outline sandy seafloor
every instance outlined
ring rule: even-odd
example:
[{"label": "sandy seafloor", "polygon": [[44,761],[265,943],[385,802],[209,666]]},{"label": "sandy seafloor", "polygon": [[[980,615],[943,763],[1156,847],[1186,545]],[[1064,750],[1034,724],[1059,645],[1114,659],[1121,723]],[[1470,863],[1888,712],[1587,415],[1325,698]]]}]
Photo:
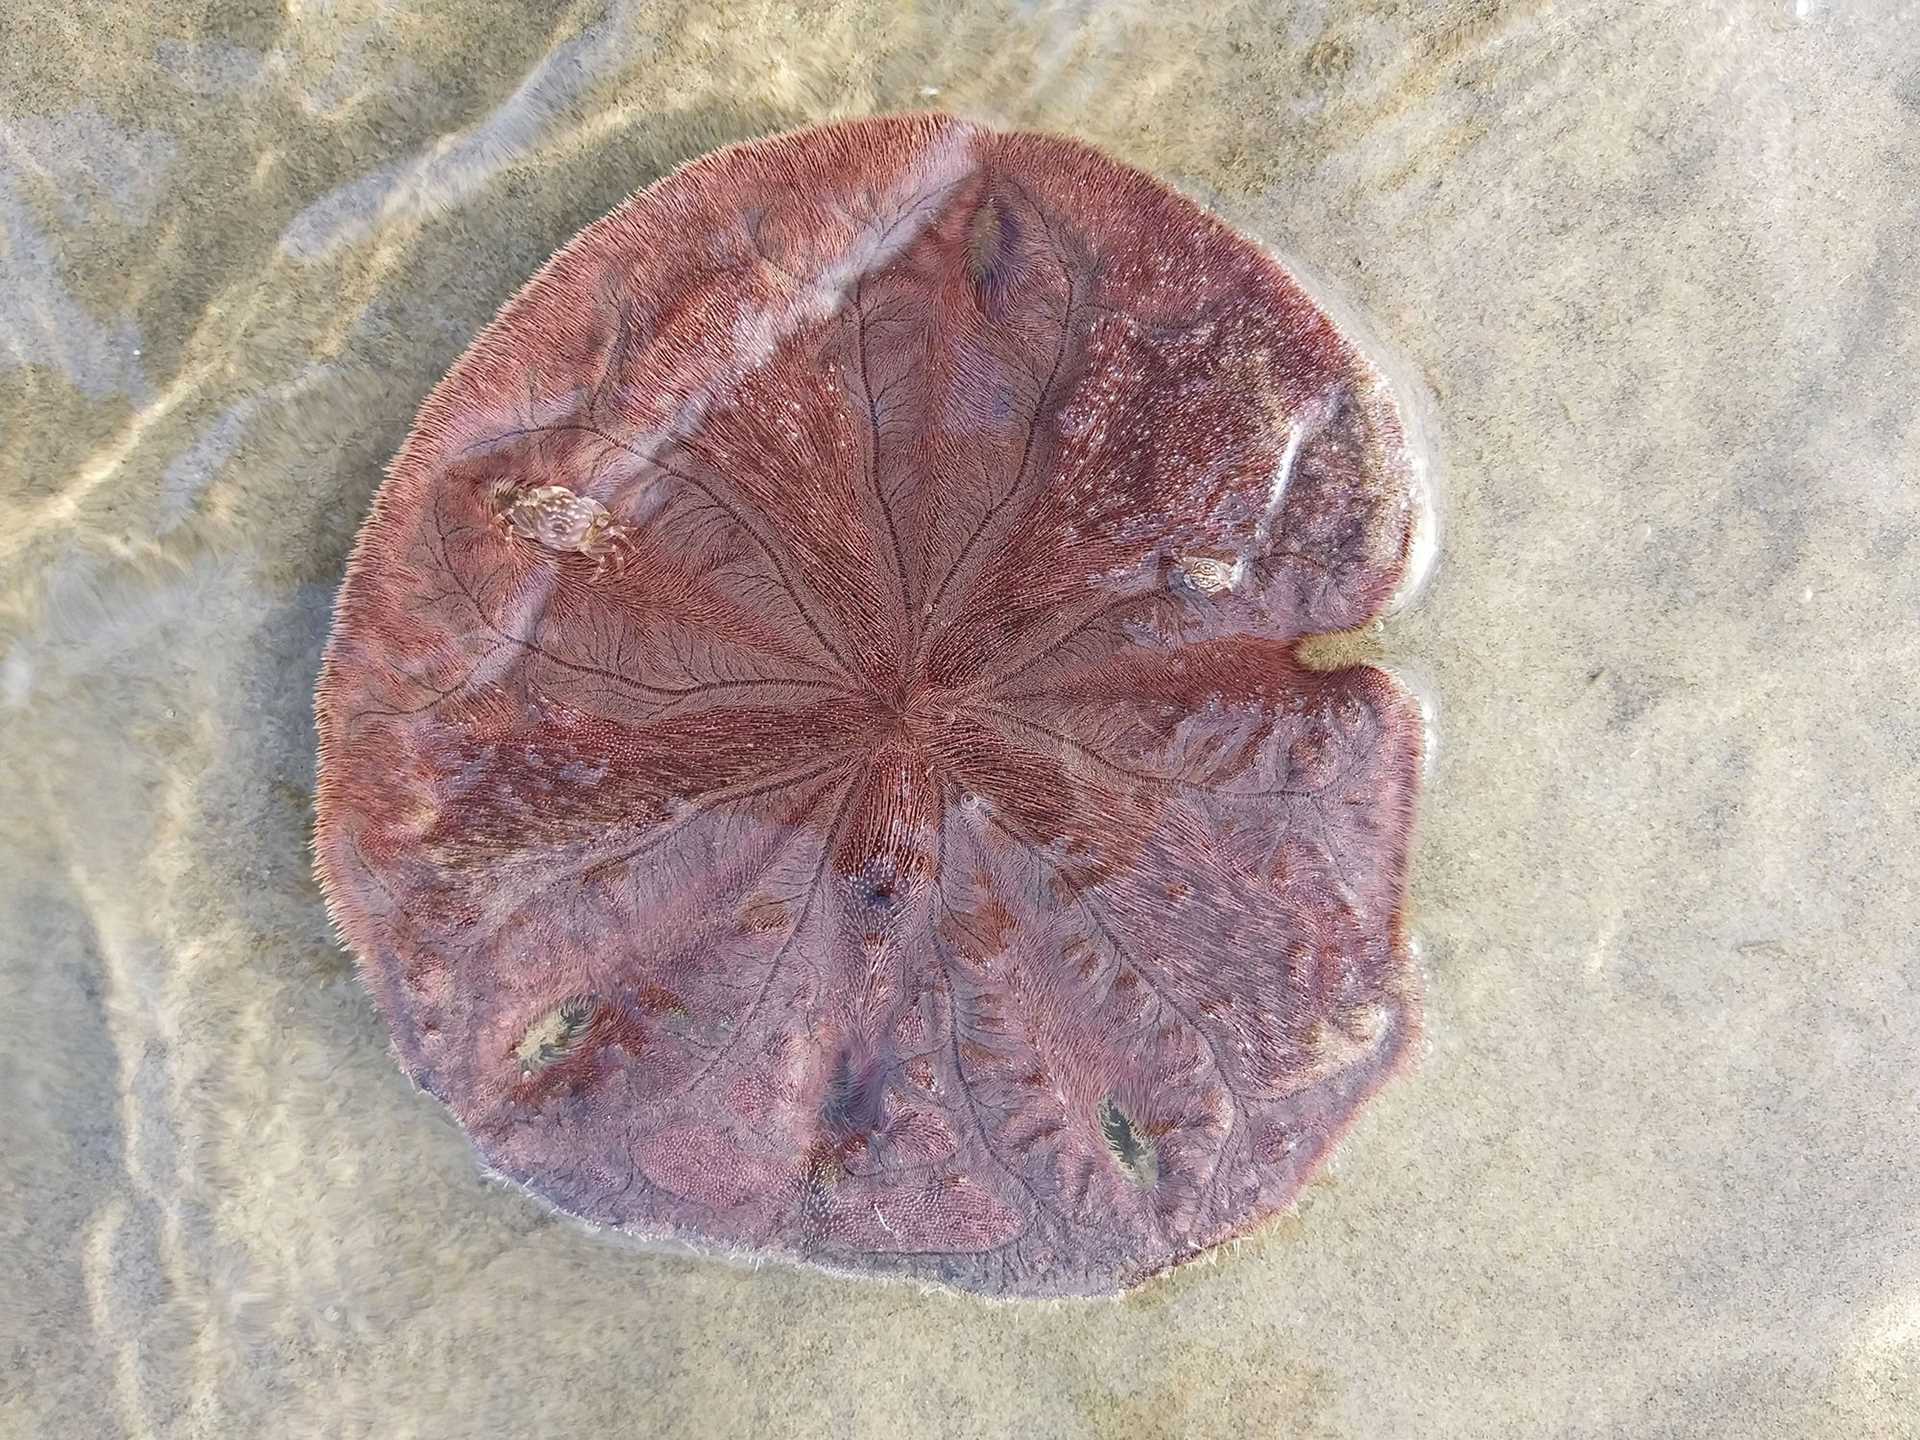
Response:
[{"label": "sandy seafloor", "polygon": [[[1920,1434],[1920,861],[1920,428],[1920,7],[1897,3],[1004,5],[431,3],[137,4],[11,0],[0,62],[0,1425],[5,1436],[1906,1436]],[[347,547],[415,406],[499,303],[581,224],[706,147],[831,115],[926,106],[1081,135],[1161,174],[1282,249],[1359,312],[1432,396],[1446,529],[1434,583],[1383,642],[1436,699],[1440,742],[1420,822],[1411,901],[1426,980],[1426,1039],[1289,1218],[1120,1302],[1016,1305],[622,1247],[485,1179],[451,1119],[401,1077],[310,879],[314,679]]]}]

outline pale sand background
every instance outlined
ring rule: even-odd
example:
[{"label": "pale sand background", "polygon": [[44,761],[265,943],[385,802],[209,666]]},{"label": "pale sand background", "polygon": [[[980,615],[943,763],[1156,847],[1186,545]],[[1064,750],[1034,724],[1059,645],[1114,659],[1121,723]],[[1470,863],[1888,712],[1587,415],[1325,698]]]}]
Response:
[{"label": "pale sand background", "polygon": [[[877,4],[583,5],[561,12],[505,0],[176,5],[10,0],[0,70],[0,1423],[5,1435],[483,1436],[1896,1436],[1920,1434],[1920,1031],[1915,362],[1920,362],[1920,15],[1911,4],[965,4],[944,18]],[[399,1075],[308,878],[312,683],[347,545],[417,402],[501,300],[584,222],[708,146],[826,115],[928,103],[1089,137],[1210,200],[1333,282],[1434,393],[1448,516],[1438,578],[1389,642],[1433,687],[1443,737],[1419,836],[1413,895],[1429,980],[1428,1041],[1288,1221],[1125,1302],[1024,1307],[625,1250],[480,1179],[461,1134]]]}]

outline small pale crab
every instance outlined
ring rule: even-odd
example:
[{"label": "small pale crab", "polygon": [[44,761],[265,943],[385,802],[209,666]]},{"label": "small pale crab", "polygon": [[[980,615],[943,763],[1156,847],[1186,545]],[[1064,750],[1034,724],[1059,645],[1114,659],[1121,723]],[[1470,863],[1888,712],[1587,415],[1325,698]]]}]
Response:
[{"label": "small pale crab", "polygon": [[496,483],[489,494],[496,524],[510,534],[558,552],[577,553],[595,561],[594,579],[624,562],[632,528],[617,521],[602,503],[558,485],[526,486],[509,477]]}]

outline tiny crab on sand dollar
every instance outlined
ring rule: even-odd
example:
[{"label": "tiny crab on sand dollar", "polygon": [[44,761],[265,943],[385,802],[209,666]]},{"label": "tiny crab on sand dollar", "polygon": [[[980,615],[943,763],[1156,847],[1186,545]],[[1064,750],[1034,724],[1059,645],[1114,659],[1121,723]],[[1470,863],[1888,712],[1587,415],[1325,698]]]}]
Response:
[{"label": "tiny crab on sand dollar", "polygon": [[453,1110],[489,1164],[569,1212],[641,1235],[1010,1297],[1114,1293],[1280,1212],[1407,1051],[1418,1009],[1403,912],[1423,735],[1418,702],[1380,668],[1312,669],[1301,643],[1370,623],[1410,584],[1424,527],[1419,453],[1380,371],[1267,253],[1153,179],[1074,141],[916,115],[843,123],[726,149],[682,168],[582,232],[507,305],[427,400],[352,553],[320,684],[319,875],[409,1075]]}]

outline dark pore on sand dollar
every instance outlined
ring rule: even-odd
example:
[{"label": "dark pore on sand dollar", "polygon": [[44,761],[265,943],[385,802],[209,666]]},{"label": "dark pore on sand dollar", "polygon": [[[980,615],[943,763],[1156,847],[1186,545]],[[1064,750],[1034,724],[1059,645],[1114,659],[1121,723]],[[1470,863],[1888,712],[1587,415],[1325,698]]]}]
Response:
[{"label": "dark pore on sand dollar", "polygon": [[839,124],[721,150],[679,170],[582,232],[502,311],[427,400],[354,547],[319,685],[319,876],[408,1074],[452,1109],[490,1165],[566,1211],[640,1235],[1008,1296],[1115,1293],[1283,1210],[1410,1045],[1418,1002],[1402,911],[1424,732],[1418,701],[1378,667],[1312,668],[1302,641],[1366,624],[1409,588],[1425,541],[1422,463],[1384,378],[1273,258],[1181,196],[1079,143],[922,115]]}]

